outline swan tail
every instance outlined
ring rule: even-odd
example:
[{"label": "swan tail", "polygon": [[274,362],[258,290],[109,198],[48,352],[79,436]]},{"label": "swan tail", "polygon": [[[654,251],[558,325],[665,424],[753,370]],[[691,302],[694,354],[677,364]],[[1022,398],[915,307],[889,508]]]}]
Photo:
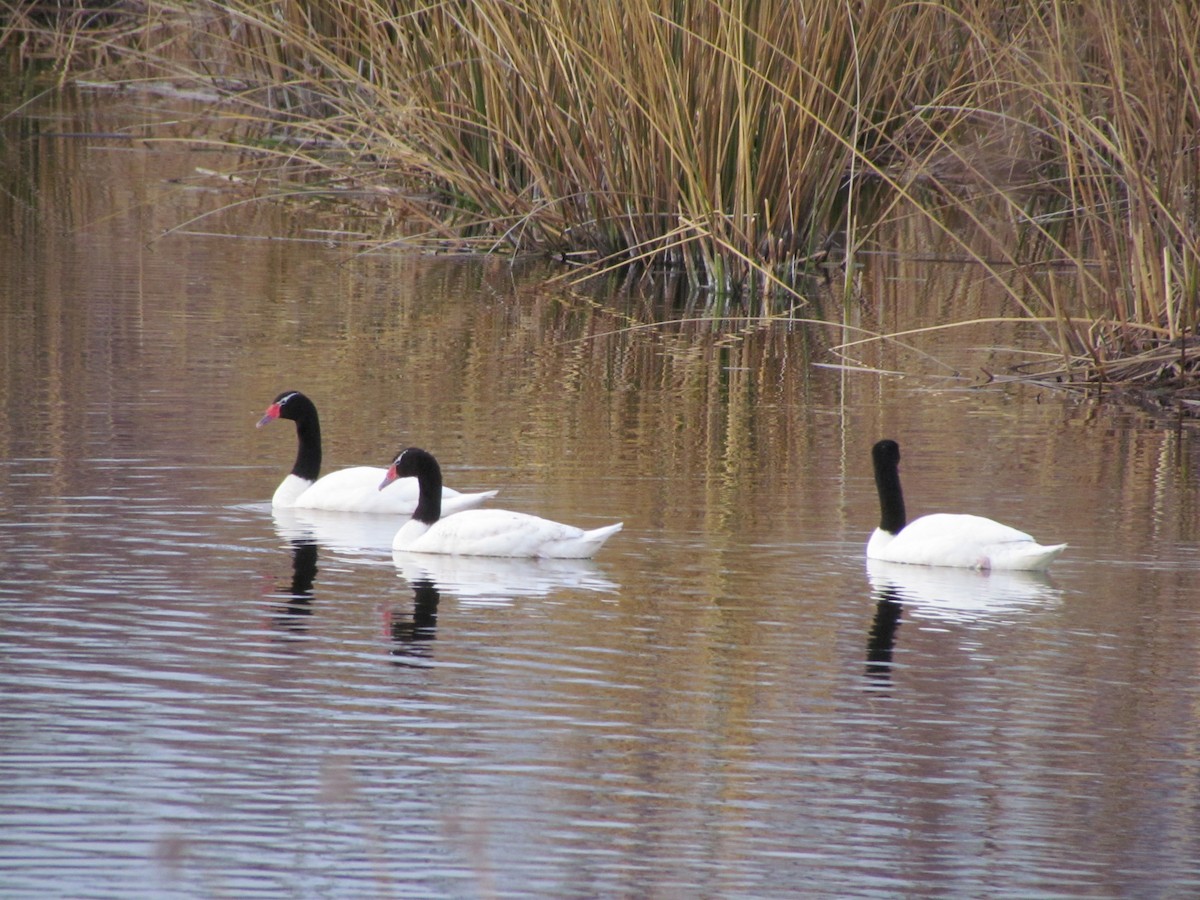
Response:
[{"label": "swan tail", "polygon": [[498,494],[498,489],[474,493],[457,493],[448,497],[443,497],[441,513],[443,517],[449,516],[455,513],[477,508]]},{"label": "swan tail", "polygon": [[1000,549],[991,555],[989,568],[1025,571],[1044,571],[1068,547],[1066,543],[1048,546],[1032,543],[1016,547]]},{"label": "swan tail", "polygon": [[586,531],[573,537],[554,542],[546,547],[541,555],[550,558],[591,558],[610,537],[622,529],[623,523],[614,524]]}]

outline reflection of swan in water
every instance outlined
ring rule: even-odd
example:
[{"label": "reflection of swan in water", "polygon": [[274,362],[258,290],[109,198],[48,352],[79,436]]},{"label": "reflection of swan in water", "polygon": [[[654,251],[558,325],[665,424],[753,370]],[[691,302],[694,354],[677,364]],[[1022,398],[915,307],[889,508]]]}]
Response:
[{"label": "reflection of swan in water", "polygon": [[897,593],[893,587],[889,587],[876,591],[877,599],[876,611],[868,638],[866,671],[868,676],[886,684],[890,682],[890,677],[897,631],[899,627],[904,606],[896,599]]},{"label": "reflection of swan in water", "polygon": [[428,580],[413,581],[414,604],[411,618],[389,614],[389,627],[390,635],[395,644],[392,654],[397,664],[411,666],[424,664],[432,655],[431,643],[436,635],[437,616],[440,593],[436,585]]},{"label": "reflection of swan in water", "polygon": [[907,610],[913,618],[935,619],[944,622],[969,623],[1001,622],[1023,612],[1029,612],[1057,599],[1062,592],[1052,586],[1044,572],[994,570],[990,572],[960,568],[915,566],[868,559],[867,569],[876,608],[867,644],[866,674],[878,687],[890,686],[895,645],[902,615]]},{"label": "reflection of swan in water", "polygon": [[277,609],[276,621],[285,626],[294,630],[302,630],[304,617],[312,615],[313,587],[317,573],[318,545],[310,540],[294,540],[292,544],[292,574],[289,582],[278,584],[272,596],[282,600]]},{"label": "reflection of swan in water", "polygon": [[874,593],[910,608],[914,616],[960,622],[1001,619],[1059,599],[1061,591],[1053,587],[1044,572],[993,570],[989,572],[945,567],[921,567],[868,559],[867,571]]},{"label": "reflection of swan in water", "polygon": [[470,604],[483,605],[501,605],[521,597],[541,597],[560,590],[583,590],[614,594],[619,586],[601,575],[589,560],[453,556],[409,553],[395,550],[392,558],[400,573],[410,584],[430,583]]},{"label": "reflection of swan in water", "polygon": [[289,541],[315,541],[327,549],[345,555],[385,555],[391,552],[392,539],[403,518],[395,516],[372,516],[334,511],[277,507],[271,510],[276,532],[282,538]]}]

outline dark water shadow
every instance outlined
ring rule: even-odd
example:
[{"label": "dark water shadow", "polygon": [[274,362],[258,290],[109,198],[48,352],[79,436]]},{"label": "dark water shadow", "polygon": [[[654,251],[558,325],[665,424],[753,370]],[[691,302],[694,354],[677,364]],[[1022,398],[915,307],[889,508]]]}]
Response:
[{"label": "dark water shadow", "polygon": [[411,616],[392,615],[390,623],[390,636],[394,645],[390,654],[397,665],[422,667],[429,664],[433,656],[432,643],[436,637],[440,591],[432,580],[420,579],[411,583],[414,596],[413,610]]},{"label": "dark water shadow", "polygon": [[876,610],[868,636],[867,649],[866,676],[878,686],[887,687],[891,685],[894,652],[897,635],[903,612],[903,604],[899,601],[897,592],[890,588],[872,592],[876,597]]},{"label": "dark water shadow", "polygon": [[318,570],[319,544],[310,540],[291,541],[292,570],[290,577],[277,583],[273,596],[282,601],[275,606],[273,621],[277,626],[292,632],[302,633],[307,631],[309,618],[313,612],[312,606],[315,594],[314,586]]}]

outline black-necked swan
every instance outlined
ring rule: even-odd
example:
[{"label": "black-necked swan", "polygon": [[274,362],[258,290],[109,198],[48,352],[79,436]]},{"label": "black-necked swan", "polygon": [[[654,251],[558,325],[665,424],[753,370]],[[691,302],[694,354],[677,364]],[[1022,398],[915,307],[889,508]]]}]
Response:
[{"label": "black-necked swan", "polygon": [[[357,466],[339,470],[319,478],[322,456],[320,423],[316,407],[309,397],[299,391],[284,391],[274,399],[258,423],[260,428],[277,419],[289,419],[295,421],[298,444],[298,452],[291,473],[280,483],[272,498],[272,507],[386,514],[411,515],[418,505],[419,488],[415,479],[406,479],[393,485],[386,491],[377,490],[386,470],[380,467]],[[445,487],[442,506],[448,514],[477,506],[495,495],[497,491],[463,494]]]},{"label": "black-necked swan", "polygon": [[867,558],[891,562],[989,570],[1043,570],[1066,548],[1066,544],[1047,546],[1037,544],[1031,536],[1014,528],[984,517],[966,514],[932,514],[907,522],[899,475],[900,449],[895,441],[887,439],[875,443],[872,452],[875,478],[881,507],[880,526],[871,534],[866,551]]},{"label": "black-necked swan", "polygon": [[398,478],[415,477],[419,485],[419,502],[412,518],[397,531],[392,546],[394,551],[456,555],[537,558],[591,558],[609,537],[622,529],[622,523],[586,530],[523,513],[494,509],[471,509],[443,519],[442,476],[439,464],[432,454],[419,448],[407,448],[397,455],[380,486],[381,490]]}]

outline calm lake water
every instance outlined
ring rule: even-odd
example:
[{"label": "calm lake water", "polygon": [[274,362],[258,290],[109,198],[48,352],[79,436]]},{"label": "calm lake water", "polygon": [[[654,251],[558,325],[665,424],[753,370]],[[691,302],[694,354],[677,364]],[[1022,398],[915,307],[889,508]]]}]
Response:
[{"label": "calm lake water", "polygon": [[[0,896],[9,897],[1191,897],[1200,890],[1200,429],[1049,393],[970,388],[1017,334],[975,330],[925,340],[904,378],[834,370],[831,329],[780,320],[727,332],[701,320],[649,330],[629,326],[696,315],[609,289],[550,285],[540,264],[391,252],[363,255],[333,232],[377,225],[332,219],[319,205],[276,207],[212,175],[235,170],[237,157],[155,137],[186,135],[177,101],[100,92],[5,118],[0,140],[0,806]],[[622,519],[626,527],[591,562],[392,560],[389,520],[273,515],[267,502],[296,450],[292,425],[253,426],[282,389],[304,389],[321,408],[327,466],[388,463],[396,448],[414,443],[436,452],[453,487],[502,491],[494,504],[589,526]],[[865,565],[862,548],[878,514],[868,451],[884,435],[901,441],[910,513],[975,510],[1071,547],[1045,578]],[[856,324],[994,301],[969,272],[879,261],[866,274]],[[871,365],[897,367],[905,358],[874,348]]]}]

